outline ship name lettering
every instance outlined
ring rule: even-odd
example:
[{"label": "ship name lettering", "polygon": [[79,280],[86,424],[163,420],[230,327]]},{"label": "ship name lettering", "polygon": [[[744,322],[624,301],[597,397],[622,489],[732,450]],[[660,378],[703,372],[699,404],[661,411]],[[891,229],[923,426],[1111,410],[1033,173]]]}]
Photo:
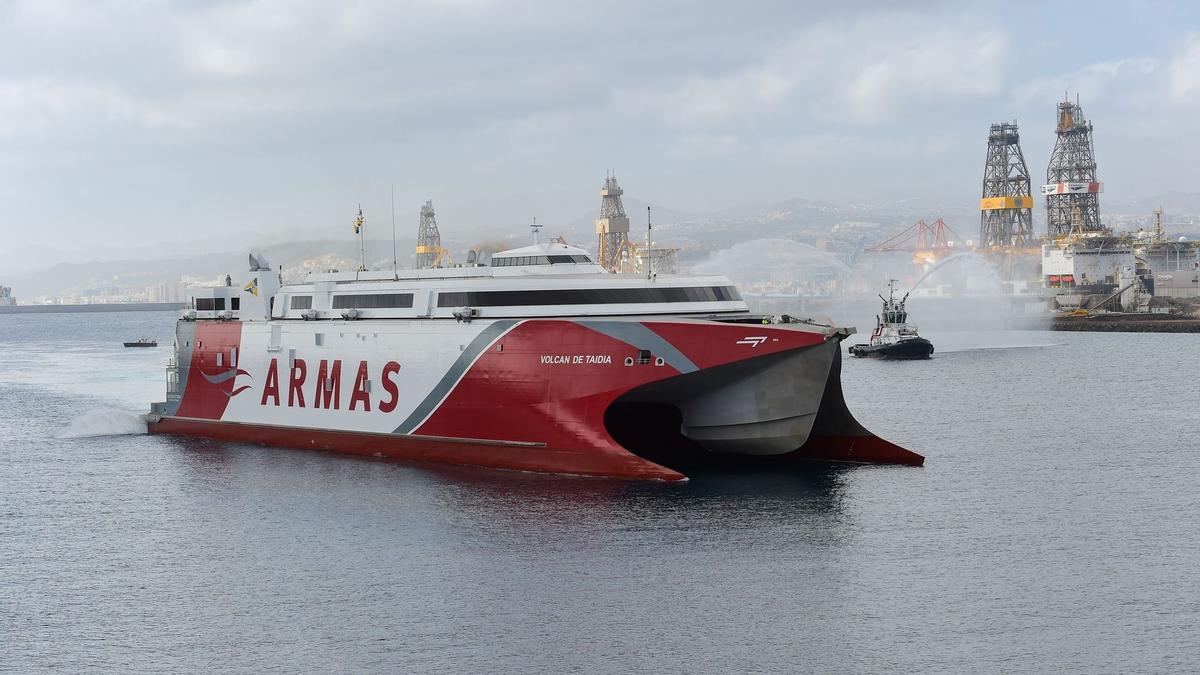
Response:
[{"label": "ship name lettering", "polygon": [[572,365],[595,365],[612,364],[612,359],[611,355],[601,354],[578,354],[574,355],[558,354],[556,355],[544,355],[540,356],[540,363],[543,365],[553,365],[557,364]]},{"label": "ship name lettering", "polygon": [[[311,385],[311,407],[336,410],[341,410],[342,364],[341,359],[327,360],[322,358],[317,367],[316,376]],[[364,360],[353,370],[346,371],[353,374],[353,380],[346,383],[349,390],[348,410],[370,412],[373,404],[368,362]],[[383,367],[379,378],[384,396],[377,403],[377,409],[384,413],[394,412],[399,402],[399,390],[396,380],[402,366],[394,361],[388,361]],[[293,359],[287,382],[287,407],[307,408],[304,387],[309,369],[305,360]],[[269,363],[261,398],[260,405],[281,406],[281,397],[278,359],[272,358]]]}]

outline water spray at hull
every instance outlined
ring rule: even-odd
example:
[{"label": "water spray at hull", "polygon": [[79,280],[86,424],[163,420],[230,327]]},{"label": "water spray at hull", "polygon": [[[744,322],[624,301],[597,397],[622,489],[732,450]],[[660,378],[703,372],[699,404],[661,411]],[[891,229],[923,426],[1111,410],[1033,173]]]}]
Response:
[{"label": "water spray at hull", "polygon": [[147,434],[147,427],[140,415],[117,409],[108,408],[87,411],[70,421],[67,426],[57,437],[62,438],[81,438]]}]

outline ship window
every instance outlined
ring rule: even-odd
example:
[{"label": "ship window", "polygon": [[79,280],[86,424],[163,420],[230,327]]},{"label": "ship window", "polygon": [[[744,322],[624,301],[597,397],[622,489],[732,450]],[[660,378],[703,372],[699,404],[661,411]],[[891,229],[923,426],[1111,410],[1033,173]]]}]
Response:
[{"label": "ship window", "polygon": [[520,256],[492,258],[492,267],[509,266],[517,266],[546,265],[554,263],[590,262],[586,256],[558,255],[549,256],[545,255],[539,256]]},{"label": "ship window", "polygon": [[237,311],[235,310],[240,310],[240,298],[236,297],[231,299],[231,309]]},{"label": "ship window", "polygon": [[216,307],[214,298],[195,298],[195,309],[198,311],[214,311]]},{"label": "ship window", "polygon": [[333,301],[333,309],[352,309],[407,308],[413,307],[413,293],[400,293],[398,294],[370,294],[348,295],[335,295]]},{"label": "ship window", "polygon": [[216,311],[223,311],[225,308],[225,298],[214,298],[215,308]]},{"label": "ship window", "polygon": [[582,289],[564,289],[533,291],[485,291],[443,292],[438,294],[438,307],[476,307],[607,304],[737,301],[742,299],[734,287],[683,287],[669,288],[657,287],[653,288]]},{"label": "ship window", "polygon": [[312,308],[312,295],[301,295],[299,296],[292,296],[290,299],[290,310],[307,310]]},{"label": "ship window", "polygon": [[572,263],[589,263],[592,261],[585,255],[569,255],[562,254],[558,255],[552,255],[548,256],[549,261],[551,264]]}]

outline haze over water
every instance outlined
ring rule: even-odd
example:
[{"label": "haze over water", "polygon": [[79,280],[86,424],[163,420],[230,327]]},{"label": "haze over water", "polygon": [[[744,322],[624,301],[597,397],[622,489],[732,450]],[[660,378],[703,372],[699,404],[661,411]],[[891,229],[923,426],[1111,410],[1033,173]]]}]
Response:
[{"label": "haze over water", "polygon": [[[1200,598],[1194,588],[1200,545],[1199,465],[1193,437],[1200,419],[1194,376],[1200,365],[1191,335],[1059,333],[928,334],[940,348],[930,363],[846,362],[843,375],[848,405],[869,429],[927,456],[925,468],[819,467],[797,474],[702,475],[681,486],[369,461],[319,453],[141,435],[135,415],[160,398],[173,327],[171,313],[4,316],[0,325],[0,670],[467,671],[829,672],[833,671],[1152,672],[1192,670],[1200,659]],[[164,348],[125,351],[120,342],[153,334]],[[955,344],[1012,348],[956,350]]]}]

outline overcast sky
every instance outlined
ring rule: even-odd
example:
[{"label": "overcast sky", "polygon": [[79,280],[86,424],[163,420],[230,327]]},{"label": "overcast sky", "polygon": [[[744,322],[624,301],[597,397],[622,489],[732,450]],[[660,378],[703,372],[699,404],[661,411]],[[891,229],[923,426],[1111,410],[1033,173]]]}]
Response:
[{"label": "overcast sky", "polygon": [[590,205],[607,168],[616,168],[629,193],[677,209],[696,211],[791,197],[880,203],[904,198],[969,205],[978,199],[988,123],[1017,118],[1034,182],[1041,182],[1053,138],[1054,106],[1065,90],[1076,92],[1093,123],[1105,200],[1129,200],[1173,190],[1195,191],[1200,146],[1200,14],[1191,3],[971,3],[826,2],[495,2],[476,0],[425,3],[281,0],[260,2],[0,0],[0,254],[33,245],[69,249],[164,241],[240,240],[293,227],[345,235],[357,201],[378,220],[386,216],[391,183],[407,228],[421,202],[432,197],[445,213],[470,203],[497,204],[497,222],[553,210],[565,195],[581,193]]}]

